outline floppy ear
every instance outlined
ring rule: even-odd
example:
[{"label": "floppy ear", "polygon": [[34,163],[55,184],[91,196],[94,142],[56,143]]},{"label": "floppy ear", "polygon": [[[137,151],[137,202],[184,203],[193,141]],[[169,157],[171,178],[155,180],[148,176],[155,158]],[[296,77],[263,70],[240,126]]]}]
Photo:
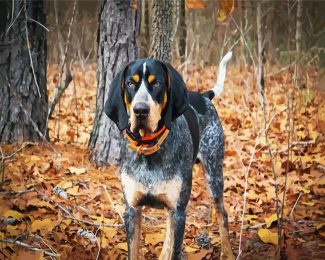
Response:
[{"label": "floppy ear", "polygon": [[128,116],[122,94],[122,87],[124,83],[124,73],[127,67],[127,65],[123,70],[116,75],[111,84],[109,90],[108,97],[105,104],[104,111],[109,118],[116,124],[120,131],[124,130],[127,127],[128,123]]},{"label": "floppy ear", "polygon": [[164,118],[164,123],[169,130],[171,127],[171,122],[184,113],[188,107],[189,103],[187,90],[186,85],[183,80],[180,74],[169,64],[164,64],[167,71],[168,79],[168,95],[169,95],[165,113]]}]

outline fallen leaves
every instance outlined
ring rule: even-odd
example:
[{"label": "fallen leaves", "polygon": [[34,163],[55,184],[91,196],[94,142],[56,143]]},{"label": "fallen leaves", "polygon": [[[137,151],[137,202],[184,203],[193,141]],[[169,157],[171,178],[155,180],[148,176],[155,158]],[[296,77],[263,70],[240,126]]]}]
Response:
[{"label": "fallen leaves", "polygon": [[[1,186],[0,207],[0,239],[17,239],[40,249],[39,254],[53,251],[59,253],[62,259],[95,259],[100,248],[100,259],[122,259],[126,257],[127,245],[121,217],[125,209],[123,197],[116,167],[96,169],[91,163],[86,149],[94,115],[96,91],[95,87],[96,77],[95,68],[91,66],[86,74],[80,72],[75,80],[78,87],[76,94],[70,86],[62,98],[60,111],[55,111],[54,118],[49,121],[51,141],[57,142],[58,133],[60,142],[55,144],[55,148],[63,155],[59,158],[48,149],[37,145],[24,147],[5,164],[5,174],[6,182]],[[244,219],[243,242],[243,256],[250,258],[269,255],[277,242],[274,185],[273,177],[267,143],[263,134],[263,122],[255,89],[249,83],[253,72],[230,67],[229,73],[234,76],[226,78],[225,90],[215,102],[225,133],[224,188],[225,205],[228,215],[232,245],[237,253],[242,210],[246,171],[248,171],[247,210]],[[295,106],[294,116],[297,124],[292,137],[290,157],[288,159],[287,136],[288,131],[287,118],[287,92],[292,91],[291,84],[284,85],[285,79],[279,76],[266,79],[266,98],[270,145],[275,161],[275,170],[278,177],[280,200],[282,198],[286,172],[288,168],[285,206],[284,211],[284,234],[289,254],[295,257],[295,250],[301,252],[307,251],[307,245],[313,248],[313,252],[321,251],[325,229],[324,212],[325,177],[321,170],[325,163],[324,142],[322,138],[322,126],[319,120],[323,112],[319,108],[323,102],[318,95],[308,96],[308,104],[304,107]],[[191,200],[188,206],[184,246],[189,259],[218,259],[220,255],[220,236],[212,201],[206,189],[206,182],[202,167],[197,165],[194,169]],[[166,214],[162,211],[145,208],[143,220],[142,253],[149,259],[156,259],[161,251],[165,230]],[[203,68],[189,66],[188,88],[205,91],[213,86],[217,72],[217,67]],[[13,251],[28,257],[17,245],[6,243],[1,251],[9,260]],[[19,148],[11,146],[2,146],[4,154],[11,154]],[[198,241],[203,245],[213,245],[209,250],[199,246]],[[201,241],[202,233],[210,239]],[[49,73],[49,81],[53,74]]]}]

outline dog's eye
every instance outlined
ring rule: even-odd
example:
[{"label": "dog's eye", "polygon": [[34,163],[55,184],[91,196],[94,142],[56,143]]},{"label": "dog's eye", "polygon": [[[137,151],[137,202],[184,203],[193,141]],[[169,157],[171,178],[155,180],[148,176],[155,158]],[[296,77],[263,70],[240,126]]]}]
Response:
[{"label": "dog's eye", "polygon": [[161,86],[161,83],[158,81],[156,81],[153,83],[153,87],[156,87],[154,88],[159,87]]},{"label": "dog's eye", "polygon": [[128,87],[133,88],[135,87],[135,84],[132,82],[128,82],[127,85]]}]

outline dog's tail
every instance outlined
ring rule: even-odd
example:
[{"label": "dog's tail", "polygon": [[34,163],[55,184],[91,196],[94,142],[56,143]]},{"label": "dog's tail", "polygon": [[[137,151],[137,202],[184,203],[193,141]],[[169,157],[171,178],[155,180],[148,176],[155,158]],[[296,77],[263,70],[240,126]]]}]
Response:
[{"label": "dog's tail", "polygon": [[207,97],[211,100],[215,97],[219,96],[223,90],[225,77],[226,75],[226,67],[229,60],[231,59],[232,55],[232,51],[230,51],[223,57],[219,65],[219,68],[217,81],[213,89],[203,93],[203,96]]}]

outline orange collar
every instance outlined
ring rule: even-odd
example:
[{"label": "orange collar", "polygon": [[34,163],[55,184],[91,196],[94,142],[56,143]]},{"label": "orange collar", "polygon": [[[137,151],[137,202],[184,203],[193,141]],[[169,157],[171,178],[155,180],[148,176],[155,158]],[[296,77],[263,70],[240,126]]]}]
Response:
[{"label": "orange collar", "polygon": [[152,154],[156,152],[160,149],[160,145],[164,142],[169,133],[169,131],[165,125],[163,127],[156,132],[150,135],[145,136],[140,138],[136,138],[136,136],[132,134],[132,132],[127,129],[125,133],[126,137],[130,142],[128,146],[130,149],[136,151],[138,155],[141,154],[148,155]]}]

